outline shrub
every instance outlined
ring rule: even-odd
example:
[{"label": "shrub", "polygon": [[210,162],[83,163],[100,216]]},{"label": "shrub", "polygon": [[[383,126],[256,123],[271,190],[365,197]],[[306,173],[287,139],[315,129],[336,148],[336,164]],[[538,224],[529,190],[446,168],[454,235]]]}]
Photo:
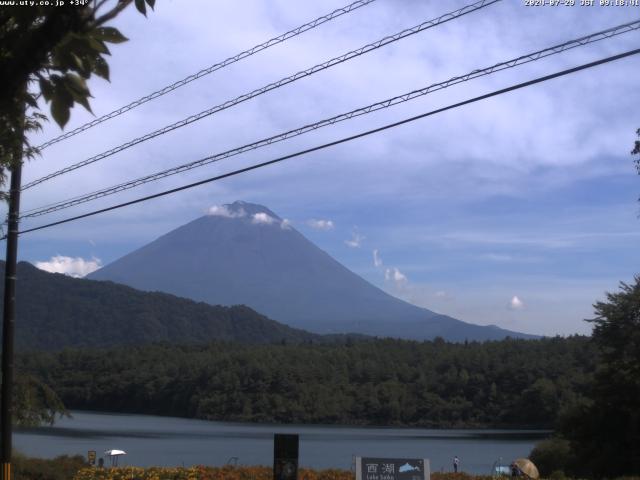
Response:
[{"label": "shrub", "polygon": [[81,455],[73,456],[66,455],[57,457],[53,459],[44,459],[27,457],[20,454],[14,454],[13,459],[14,478],[21,480],[70,480],[76,475],[78,471],[87,466],[86,460]]},{"label": "shrub", "polygon": [[[181,467],[162,468],[156,467],[145,468],[135,467],[95,468],[86,468],[79,471],[72,480],[128,480],[132,479],[139,480],[272,480],[273,476],[272,468],[264,466],[248,467],[235,467],[231,466],[217,467],[194,466],[189,468]],[[301,468],[298,473],[298,480],[354,480],[355,475],[353,471],[336,469],[316,470]],[[431,480],[491,480],[491,477],[474,476],[464,473],[434,473]]]},{"label": "shrub", "polygon": [[[188,468],[182,467],[170,467],[166,468],[154,467],[147,468],[133,467],[99,468],[86,468],[77,472],[73,480],[128,480],[132,478],[139,480],[273,480],[273,471],[271,467],[234,467],[230,466],[220,467],[193,466]],[[353,473],[349,471],[332,469],[319,471],[300,468],[298,476],[299,480],[353,480]]]},{"label": "shrub", "polygon": [[541,477],[546,478],[560,479],[564,477],[564,472],[570,472],[573,464],[573,455],[568,440],[555,437],[550,439],[544,440],[538,443],[531,452],[529,458],[538,468]]}]

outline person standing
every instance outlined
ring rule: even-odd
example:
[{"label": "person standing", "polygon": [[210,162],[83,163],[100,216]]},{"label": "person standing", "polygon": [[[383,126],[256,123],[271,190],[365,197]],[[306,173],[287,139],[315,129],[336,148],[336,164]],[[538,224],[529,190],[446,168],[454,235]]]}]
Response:
[{"label": "person standing", "polygon": [[459,461],[460,463],[458,456],[454,456],[453,463],[454,474],[458,472],[459,465]]}]

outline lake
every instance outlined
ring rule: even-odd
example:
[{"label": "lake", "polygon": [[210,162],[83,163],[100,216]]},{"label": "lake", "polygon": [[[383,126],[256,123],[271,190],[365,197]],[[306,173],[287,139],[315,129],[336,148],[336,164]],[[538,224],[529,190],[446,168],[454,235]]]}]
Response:
[{"label": "lake", "polygon": [[296,433],[300,435],[300,465],[315,468],[351,468],[352,456],[430,458],[432,471],[451,471],[453,455],[459,456],[461,470],[471,473],[489,474],[494,462],[501,459],[504,465],[516,458],[528,456],[535,443],[549,435],[548,431],[524,430],[496,430],[391,428],[227,423],[179,418],[75,411],[72,418],[59,419],[54,426],[19,430],[14,435],[14,448],[28,455],[48,458],[63,454],[81,454],[86,456],[88,450],[96,450],[99,458],[105,450],[120,449],[128,453],[120,459],[120,465],[157,466],[223,465],[236,456],[238,465],[273,465],[273,433]]}]

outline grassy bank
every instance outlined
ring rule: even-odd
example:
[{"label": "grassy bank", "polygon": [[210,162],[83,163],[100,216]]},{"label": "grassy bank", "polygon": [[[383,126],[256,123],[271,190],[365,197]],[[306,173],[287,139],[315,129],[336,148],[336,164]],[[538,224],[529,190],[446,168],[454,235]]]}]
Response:
[{"label": "grassy bank", "polygon": [[[268,466],[240,467],[227,466],[221,467],[194,466],[190,467],[152,467],[146,468],[134,467],[101,468],[89,467],[83,457],[79,456],[70,457],[64,456],[53,459],[30,458],[19,455],[14,459],[15,480],[272,480],[273,476],[272,468]],[[337,469],[315,470],[302,468],[298,473],[298,480],[354,480],[355,476],[353,471]],[[431,474],[431,480],[493,480],[491,476],[472,475],[464,473],[445,473],[435,472]],[[570,480],[565,476],[551,475],[552,480]],[[624,477],[614,480],[640,480],[640,477]]]},{"label": "grassy bank", "polygon": [[79,455],[73,456],[60,456],[53,459],[45,459],[29,457],[19,454],[13,454],[13,466],[14,478],[17,480],[71,480],[80,471],[88,466],[85,458]]}]

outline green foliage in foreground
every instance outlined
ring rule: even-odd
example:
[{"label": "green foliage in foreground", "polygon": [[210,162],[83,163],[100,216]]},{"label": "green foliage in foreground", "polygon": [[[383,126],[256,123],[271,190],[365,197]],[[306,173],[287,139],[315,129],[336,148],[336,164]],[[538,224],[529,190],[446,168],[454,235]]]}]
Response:
[{"label": "green foliage in foreground", "polygon": [[[81,2],[61,8],[50,2],[32,2],[28,5],[4,5],[0,10],[0,77],[2,81],[0,92],[0,186],[4,186],[6,169],[13,168],[25,159],[33,158],[40,150],[29,143],[29,133],[40,130],[47,116],[40,112],[38,100],[43,100],[51,104],[51,116],[62,129],[69,119],[71,110],[77,103],[90,111],[89,99],[91,95],[86,81],[94,75],[109,80],[109,66],[106,58],[110,53],[107,43],[116,44],[127,40],[117,29],[106,24],[116,18],[133,0],[120,0],[116,2]],[[145,0],[137,0],[135,4],[141,13],[146,14]],[[155,0],[146,0],[148,6],[153,7]],[[6,197],[5,192],[0,192],[0,200]]]},{"label": "green foliage in foreground", "polygon": [[507,426],[552,427],[559,414],[579,403],[594,368],[594,352],[587,337],[572,337],[537,340],[510,340],[482,343],[452,344],[439,341],[421,343],[396,340],[385,340],[337,345],[266,345],[256,346],[222,343],[199,346],[156,345],[99,350],[69,350],[58,353],[24,355],[18,360],[23,369],[41,378],[55,390],[68,408],[180,416],[231,421],[393,425],[406,425],[432,427]]},{"label": "green foliage in foreground", "polygon": [[560,477],[564,477],[564,472],[570,469],[576,462],[575,456],[571,450],[569,442],[564,438],[553,437],[537,444],[529,455],[530,460],[537,466],[540,473],[543,478]]},{"label": "green foliage in foreground", "polygon": [[84,457],[78,455],[74,456],[60,456],[53,459],[44,459],[28,457],[20,454],[13,454],[13,460],[14,478],[17,480],[72,480],[79,470],[88,466]]},{"label": "green foliage in foreground", "polygon": [[593,343],[597,348],[597,367],[592,384],[587,392],[586,401],[577,404],[567,412],[560,416],[559,438],[539,444],[531,453],[541,464],[541,473],[548,474],[551,469],[561,470],[573,476],[596,478],[611,478],[626,475],[640,476],[640,275],[633,285],[621,283],[619,293],[607,293],[607,302],[596,302],[593,336]]},{"label": "green foliage in foreground", "polygon": [[14,392],[14,414],[13,421],[16,425],[25,427],[46,424],[53,424],[56,416],[61,416],[66,414],[66,410],[62,402],[55,392],[48,386],[39,380],[30,375],[18,374],[15,379]]},{"label": "green foliage in foreground", "polygon": [[633,474],[640,477],[640,275],[632,286],[621,282],[619,293],[607,293],[607,302],[599,302],[594,305],[596,316],[594,320],[593,341],[598,346],[599,360],[592,389],[589,395],[590,403],[575,409],[564,418],[560,429],[563,436],[571,442],[571,446],[577,457],[576,473],[610,477]]},{"label": "green foliage in foreground", "polygon": [[13,399],[13,422],[16,426],[27,427],[31,427],[46,424],[52,425],[56,418],[67,414],[64,405],[58,396],[50,387],[40,380],[32,375],[26,374],[23,372],[18,372],[14,380]]}]

